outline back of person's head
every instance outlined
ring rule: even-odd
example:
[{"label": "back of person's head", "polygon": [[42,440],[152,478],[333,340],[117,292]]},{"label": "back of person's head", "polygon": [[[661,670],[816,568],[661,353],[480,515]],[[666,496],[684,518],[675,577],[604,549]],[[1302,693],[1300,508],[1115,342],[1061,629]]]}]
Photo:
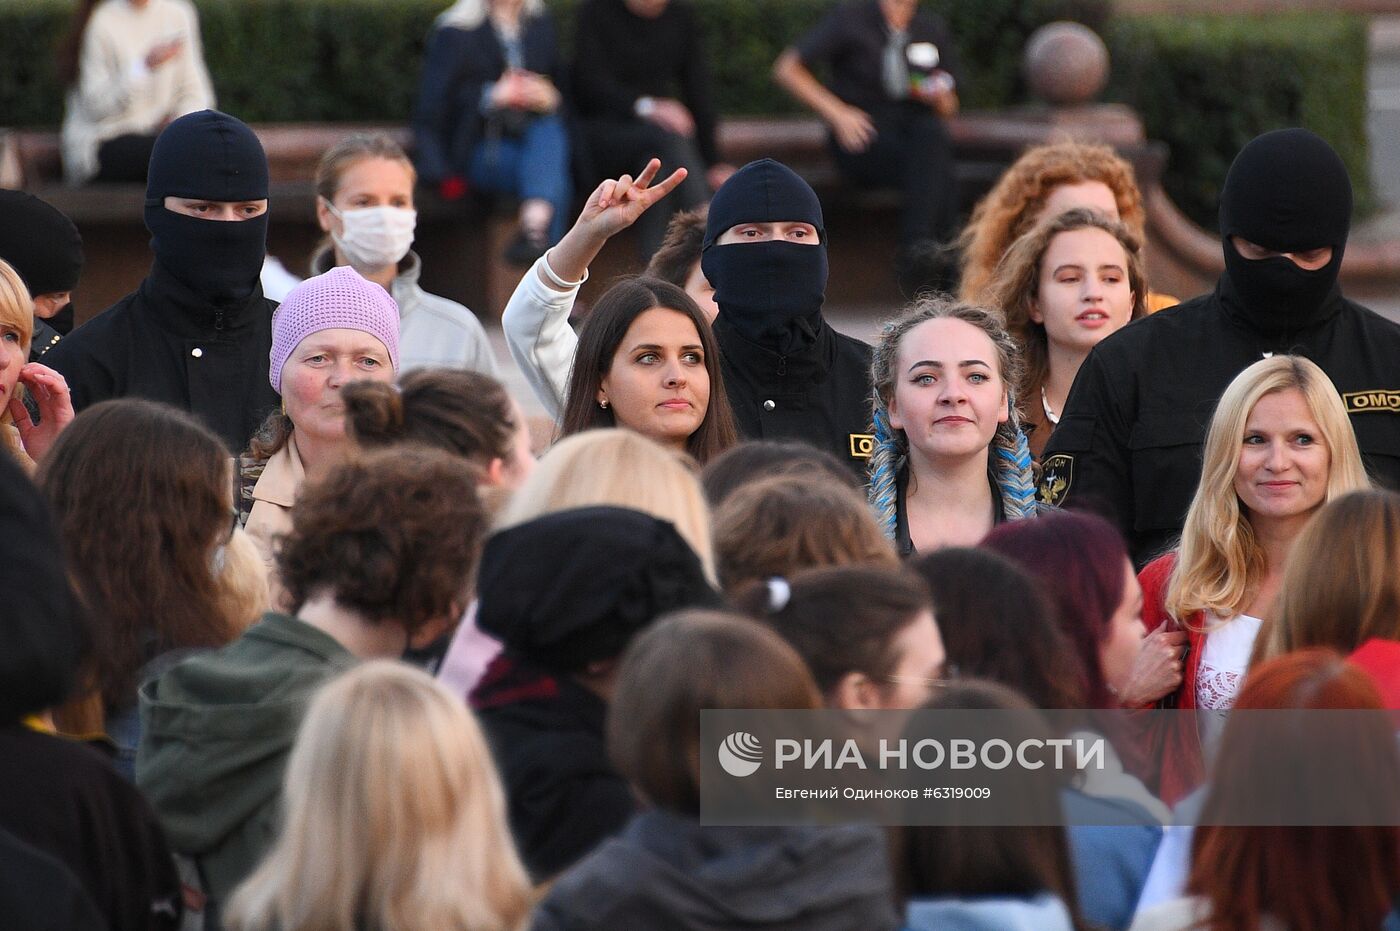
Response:
[{"label": "back of person's head", "polygon": [[830,452],[797,440],[750,440],[738,444],[706,464],[700,473],[707,500],[712,508],[718,508],[734,492],[747,483],[778,475],[803,475],[833,479],[854,489],[861,487],[853,472]]},{"label": "back of person's head", "polygon": [[291,531],[278,541],[276,565],[294,611],[314,597],[327,594],[341,607],[372,623],[396,622],[411,634],[433,621],[461,617],[488,521],[477,494],[477,472],[460,458],[431,448],[407,444],[395,448],[364,453],[332,467],[322,478],[305,484],[293,509]]},{"label": "back of person's head", "polygon": [[0,455],[0,591],[4,606],[0,613],[0,705],[0,725],[7,725],[62,703],[70,696],[87,651],[87,628],[69,581],[63,550],[45,502],[17,464]]},{"label": "back of person's head", "polygon": [[846,484],[819,476],[798,474],[776,477],[748,483],[729,496],[715,514],[715,549],[720,584],[726,592],[734,592],[745,583],[777,576],[789,576],[805,568],[857,564],[898,565],[892,543],[882,534],[861,495]]},{"label": "back of person's head", "polygon": [[[1306,649],[1270,660],[1250,672],[1227,719],[1199,824],[1194,833],[1187,892],[1205,898],[1211,907],[1210,931],[1257,927],[1265,915],[1296,931],[1379,928],[1400,889],[1400,804],[1394,800],[1395,786],[1400,785],[1400,756],[1393,728],[1376,688],[1365,672],[1326,649]],[[1348,799],[1367,804],[1380,800],[1389,810],[1386,818],[1289,826],[1292,817],[1307,819],[1308,804],[1336,801],[1343,786]],[[1277,724],[1250,711],[1335,711],[1345,709],[1353,712],[1319,724],[1284,718]],[[1265,811],[1273,826],[1238,826],[1241,813]]]},{"label": "back of person's head", "polygon": [[37,482],[58,523],[76,587],[92,613],[102,621],[93,629],[96,685],[109,707],[132,702],[140,666],[154,655],[170,649],[219,646],[233,639],[251,618],[236,616],[226,604],[221,565],[233,525],[233,489],[228,452],[220,439],[188,413],[152,401],[130,398],[102,402],[84,410],[56,439],[37,474]]},{"label": "back of person's head", "polygon": [[64,214],[40,198],[26,192],[0,189],[0,259],[11,264],[33,297],[59,292],[70,292],[77,286],[85,262],[81,235],[71,220]]},{"label": "back of person's head", "polygon": [[709,577],[714,578],[710,514],[701,487],[684,459],[633,431],[599,429],[567,437],[548,450],[499,516],[496,528],[505,529],[556,511],[595,505],[610,505],[638,510],[672,523],[699,557]]},{"label": "back of person's head", "polygon": [[706,607],[718,604],[700,559],[673,524],[648,514],[624,507],[594,506],[557,511],[496,532],[486,544],[477,586],[479,601],[476,619],[481,630],[501,641],[506,653],[557,674],[591,673],[621,656],[633,636],[666,612],[694,606]]},{"label": "back of person's head", "polygon": [[1272,612],[1261,627],[1256,662],[1308,647],[1327,647],[1350,654],[1371,638],[1400,641],[1400,495],[1384,489],[1348,493],[1324,505],[1295,540],[1284,569],[1284,578]]},{"label": "back of person's head", "polygon": [[[751,584],[734,598],[737,607],[779,633],[806,662],[828,705],[872,707],[907,707],[925,702],[931,684],[942,675],[941,655],[926,655],[923,667],[901,673],[906,651],[903,635],[919,622],[928,628],[926,641],[935,641],[937,627],[927,623],[931,610],[927,588],[920,577],[906,569],[880,566],[843,566],[805,570],[787,579],[775,578]],[[903,696],[918,696],[910,703],[898,704],[894,699]],[[921,642],[922,652],[928,654],[933,644]],[[926,681],[903,683],[902,677]]]},{"label": "back of person's head", "polygon": [[395,384],[357,380],[341,390],[350,435],[362,448],[380,448],[405,441],[424,444],[466,458],[486,475],[492,471],[493,463],[499,461],[502,469],[521,469],[516,441],[523,424],[503,384],[489,375],[463,369],[431,368],[408,371]]},{"label": "back of person's head", "polygon": [[1048,709],[1081,708],[1084,704],[1083,668],[1067,635],[1062,631],[1055,605],[1037,579],[1011,559],[983,549],[949,547],[921,556],[910,563],[929,586],[950,669],[955,668],[958,675],[1000,682],[1027,696],[1036,707]]},{"label": "back of person's head", "polygon": [[978,203],[960,238],[963,254],[963,267],[959,293],[963,300],[981,300],[999,262],[1013,242],[1030,230],[1039,220],[1050,197],[1058,187],[1098,181],[1111,191],[1119,219],[1140,241],[1143,237],[1146,214],[1131,165],[1106,146],[1074,142],[1062,142],[1028,148],[1003,174],[991,191]]},{"label": "back of person's head", "polygon": [[1294,389],[1302,395],[1330,457],[1325,502],[1370,485],[1345,405],[1326,373],[1312,361],[1299,355],[1276,355],[1254,363],[1235,376],[1221,396],[1207,428],[1199,483],[1185,518],[1177,560],[1165,598],[1165,607],[1172,616],[1183,619],[1202,609],[1224,618],[1239,615],[1265,568],[1264,552],[1235,487],[1248,419],[1262,397]]},{"label": "back of person's head", "polygon": [[715,611],[682,611],[661,620],[635,639],[623,657],[608,720],[608,747],[617,769],[651,805],[690,816],[699,815],[700,711],[705,710],[812,710],[821,707],[820,696],[802,659],[779,635],[747,619]]},{"label": "back of person's head", "polygon": [[1121,535],[1106,519],[1087,512],[1054,511],[1035,520],[999,524],[980,545],[1007,557],[1033,576],[1056,603],[1056,614],[1077,655],[1085,676],[1085,700],[1093,707],[1107,707],[1113,704],[1100,658],[1101,647],[1110,636],[1112,620],[1124,598],[1126,578],[1132,567]]},{"label": "back of person's head", "polygon": [[669,221],[665,236],[660,247],[653,255],[644,271],[644,275],[662,280],[682,288],[686,287],[689,277],[700,259],[705,235],[707,208],[703,206],[674,214]]},{"label": "back of person's head", "polygon": [[[1036,770],[1012,766],[997,774],[998,788],[1008,793],[1007,803],[1026,816],[1020,825],[949,825],[907,826],[895,829],[892,836],[892,858],[896,887],[904,899],[1004,897],[1029,898],[1049,893],[1060,898],[1072,916],[1077,910],[1076,888],[1065,829],[1060,823],[1062,782],[1049,766]],[[1026,740],[1045,739],[1053,734],[1049,724],[1021,695],[999,683],[970,680],[953,682],[938,690],[923,712],[910,723],[918,728],[918,737],[945,740],[959,733],[959,717],[929,712],[997,712],[998,735],[1016,747]]]},{"label": "back of person's head", "polygon": [[261,553],[251,537],[240,527],[234,531],[223,551],[222,567],[218,574],[219,585],[217,599],[222,614],[231,620],[236,630],[245,629],[272,607],[272,601],[267,568]]},{"label": "back of person's head", "polygon": [[312,700],[288,762],[283,793],[284,822],[278,839],[258,870],[233,894],[224,923],[232,931],[307,931],[330,928],[464,928],[514,931],[529,912],[529,884],[509,833],[504,794],[483,732],[462,701],[423,672],[396,661],[370,661],[328,683]]}]

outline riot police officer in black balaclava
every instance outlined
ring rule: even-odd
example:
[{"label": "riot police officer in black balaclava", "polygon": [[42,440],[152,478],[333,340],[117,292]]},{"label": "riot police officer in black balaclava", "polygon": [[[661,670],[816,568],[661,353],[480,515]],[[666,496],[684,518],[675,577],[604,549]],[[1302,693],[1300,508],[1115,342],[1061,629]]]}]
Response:
[{"label": "riot police officer in black balaclava", "polygon": [[263,298],[259,277],[265,255],[268,220],[268,165],[262,146],[249,127],[228,114],[205,109],[176,119],[157,138],[150,162],[144,216],[155,258],[150,271],[137,290],[66,337],[45,360],[68,378],[75,410],[112,397],[135,396],[158,400],[192,412],[223,438],[232,453],[241,452],[265,416],[279,401],[266,379],[274,302]]},{"label": "riot police officer in black balaclava", "polygon": [[810,186],[788,167],[769,158],[750,163],[731,176],[710,201],[701,268],[714,289],[720,312],[713,327],[721,352],[722,372],[739,430],[745,438],[804,440],[837,455],[863,477],[869,451],[870,346],[834,331],[821,316],[828,271],[825,231],[820,203]]},{"label": "riot police officer in black balaclava", "polygon": [[1048,501],[1099,508],[1117,519],[1140,563],[1168,549],[1179,533],[1199,476],[1204,432],[1218,399],[1234,376],[1255,361],[1276,353],[1303,354],[1325,370],[1343,397],[1369,472],[1384,485],[1400,487],[1400,327],[1342,296],[1338,279],[1351,219],[1352,191],[1344,165],[1326,141],[1303,129],[1284,129],[1258,136],[1237,155],[1221,191],[1220,230],[1226,267],[1213,292],[1131,324],[1098,344],[1081,367],[1042,463],[1041,496]]}]

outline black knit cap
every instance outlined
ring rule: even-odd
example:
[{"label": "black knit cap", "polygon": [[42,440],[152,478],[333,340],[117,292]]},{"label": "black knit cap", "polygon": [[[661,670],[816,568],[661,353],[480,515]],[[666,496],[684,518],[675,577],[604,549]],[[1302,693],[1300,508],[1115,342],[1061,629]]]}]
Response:
[{"label": "black knit cap", "polygon": [[204,199],[229,202],[259,200],[268,197],[269,177],[267,160],[261,142],[247,125],[233,116],[214,110],[202,110],[181,117],[162,130],[154,146],[149,167],[146,202],[152,206],[159,205],[166,196]]},{"label": "black knit cap", "polygon": [[68,217],[41,199],[26,192],[0,189],[0,257],[16,270],[33,296],[73,290],[77,286],[84,263],[82,238],[77,228]]},{"label": "black knit cap", "polygon": [[502,642],[508,652],[559,674],[581,670],[591,663],[620,656],[633,636],[664,613],[688,606],[718,606],[719,599],[705,577],[701,561],[671,523],[634,510],[606,505],[555,512],[494,534],[486,544],[478,576],[478,627]]},{"label": "black knit cap", "polygon": [[789,167],[771,158],[763,158],[749,163],[731,175],[715,194],[709,205],[703,248],[708,250],[725,231],[740,223],[778,222],[804,222],[812,224],[817,230],[820,242],[826,243],[826,234],[820,201],[810,185]]},{"label": "black knit cap", "polygon": [[64,702],[72,688],[85,648],[85,629],[68,578],[58,537],[39,492],[5,450],[0,449],[0,644],[0,724],[6,724]]}]

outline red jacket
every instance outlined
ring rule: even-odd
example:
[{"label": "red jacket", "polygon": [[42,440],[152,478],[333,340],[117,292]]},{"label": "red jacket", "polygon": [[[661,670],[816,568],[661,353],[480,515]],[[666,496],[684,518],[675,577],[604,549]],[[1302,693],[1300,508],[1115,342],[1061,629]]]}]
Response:
[{"label": "red jacket", "polygon": [[1200,611],[1184,619],[1172,619],[1163,605],[1177,554],[1173,551],[1149,563],[1138,575],[1144,597],[1143,622],[1149,634],[1164,621],[1169,621],[1168,629],[1185,629],[1188,639],[1181,686],[1158,705],[1162,708],[1176,708],[1177,712],[1159,712],[1153,715],[1149,726],[1143,729],[1144,752],[1156,772],[1144,777],[1148,784],[1164,802],[1171,806],[1204,782],[1205,770],[1196,716],[1185,712],[1194,710],[1197,676],[1206,636],[1200,629],[1203,625],[1203,616]]}]

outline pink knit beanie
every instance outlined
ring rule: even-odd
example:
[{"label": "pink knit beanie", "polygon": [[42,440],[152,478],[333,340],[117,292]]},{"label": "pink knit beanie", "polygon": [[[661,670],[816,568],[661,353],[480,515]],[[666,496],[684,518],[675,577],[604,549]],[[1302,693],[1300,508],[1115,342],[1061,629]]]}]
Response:
[{"label": "pink knit beanie", "polygon": [[362,331],[379,339],[385,345],[395,374],[399,371],[399,315],[396,303],[381,286],[365,279],[348,266],[339,266],[324,274],[310,278],[292,289],[273,314],[269,377],[272,388],[280,394],[282,370],[289,356],[306,337],[326,329],[350,329]]}]

